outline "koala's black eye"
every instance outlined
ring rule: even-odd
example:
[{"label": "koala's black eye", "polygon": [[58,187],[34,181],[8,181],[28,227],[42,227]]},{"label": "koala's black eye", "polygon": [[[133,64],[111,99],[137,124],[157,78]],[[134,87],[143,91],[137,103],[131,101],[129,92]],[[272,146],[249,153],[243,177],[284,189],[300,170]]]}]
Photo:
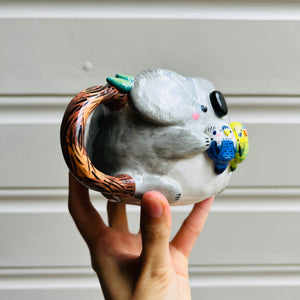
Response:
[{"label": "koala's black eye", "polygon": [[222,93],[218,91],[213,91],[210,95],[210,99],[211,103],[216,115],[219,117],[223,117],[223,116],[227,115],[228,111],[227,105],[224,97]]}]

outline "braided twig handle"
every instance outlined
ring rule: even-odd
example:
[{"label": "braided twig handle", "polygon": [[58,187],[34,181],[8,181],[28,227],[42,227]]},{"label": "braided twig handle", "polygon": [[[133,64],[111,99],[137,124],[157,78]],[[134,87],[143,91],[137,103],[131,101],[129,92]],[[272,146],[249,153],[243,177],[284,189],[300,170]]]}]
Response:
[{"label": "braided twig handle", "polygon": [[97,106],[101,104],[105,105],[111,110],[118,110],[126,104],[128,99],[127,93],[122,93],[113,86],[107,85],[105,86],[95,86],[82,91],[73,98],[67,107],[62,121],[60,134],[62,151],[64,158],[69,169],[75,178],[87,187],[94,190],[99,191],[110,200],[128,203],[140,203],[140,200],[134,197],[135,189],[135,184],[133,179],[129,175],[123,174],[115,176],[110,176],[103,173],[94,166],[88,156],[84,143],[84,135],[85,127],[88,117]]}]

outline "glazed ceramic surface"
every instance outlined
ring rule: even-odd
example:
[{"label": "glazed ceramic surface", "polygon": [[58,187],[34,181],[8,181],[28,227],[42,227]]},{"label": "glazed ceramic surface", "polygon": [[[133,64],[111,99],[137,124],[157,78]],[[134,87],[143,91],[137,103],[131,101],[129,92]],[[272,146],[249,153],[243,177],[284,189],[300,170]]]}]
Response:
[{"label": "glazed ceramic surface", "polygon": [[[212,83],[202,78],[187,78],[169,70],[151,69],[143,72],[134,77],[122,75],[107,79],[109,85],[90,88],[78,94],[71,102],[66,111],[61,128],[61,142],[64,156],[70,170],[77,179],[90,188],[101,191],[109,200],[135,204],[140,204],[140,199],[146,191],[152,190],[161,191],[172,205],[180,205],[198,202],[218,193],[227,186],[232,173],[248,154],[248,141],[246,129],[239,123],[230,123],[225,99],[221,92],[217,91]],[[89,131],[84,135],[86,122],[91,113]]]}]

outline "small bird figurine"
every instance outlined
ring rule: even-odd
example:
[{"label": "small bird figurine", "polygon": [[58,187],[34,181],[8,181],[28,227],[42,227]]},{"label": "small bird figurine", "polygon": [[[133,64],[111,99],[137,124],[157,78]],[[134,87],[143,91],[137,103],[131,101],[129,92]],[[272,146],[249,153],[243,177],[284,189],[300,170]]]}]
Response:
[{"label": "small bird figurine", "polygon": [[206,128],[205,133],[210,137],[211,141],[210,146],[206,152],[211,160],[213,160],[215,168],[215,174],[219,174],[223,173],[228,166],[231,160],[235,157],[236,149],[236,139],[231,128],[224,122],[220,121],[215,124],[210,125]]},{"label": "small bird figurine", "polygon": [[230,162],[230,169],[231,171],[235,171],[237,167],[237,164],[242,162],[243,161],[244,161],[247,156],[249,151],[248,132],[245,126],[238,122],[232,122],[231,121],[230,126],[235,136],[237,143],[236,151],[234,159]]}]

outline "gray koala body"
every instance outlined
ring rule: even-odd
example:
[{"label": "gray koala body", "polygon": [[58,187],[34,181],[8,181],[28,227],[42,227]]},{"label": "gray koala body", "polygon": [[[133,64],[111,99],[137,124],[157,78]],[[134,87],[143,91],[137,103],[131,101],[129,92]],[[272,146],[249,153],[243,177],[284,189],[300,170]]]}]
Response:
[{"label": "gray koala body", "polygon": [[220,120],[228,124],[228,116],[217,116],[210,100],[210,95],[214,90],[213,83],[201,78],[187,78],[169,70],[153,69],[143,72],[136,76],[130,94],[129,103],[123,109],[114,112],[110,111],[104,106],[99,106],[94,112],[91,118],[86,144],[88,154],[96,168],[108,175],[127,174],[133,177],[136,185],[136,196],[140,197],[144,193],[149,190],[156,190],[162,192],[172,205],[193,203],[204,199],[219,192],[227,186],[231,174],[227,169],[224,173],[217,175],[214,171],[213,163],[208,157],[206,151],[209,147],[212,139],[205,134],[206,127]]}]

